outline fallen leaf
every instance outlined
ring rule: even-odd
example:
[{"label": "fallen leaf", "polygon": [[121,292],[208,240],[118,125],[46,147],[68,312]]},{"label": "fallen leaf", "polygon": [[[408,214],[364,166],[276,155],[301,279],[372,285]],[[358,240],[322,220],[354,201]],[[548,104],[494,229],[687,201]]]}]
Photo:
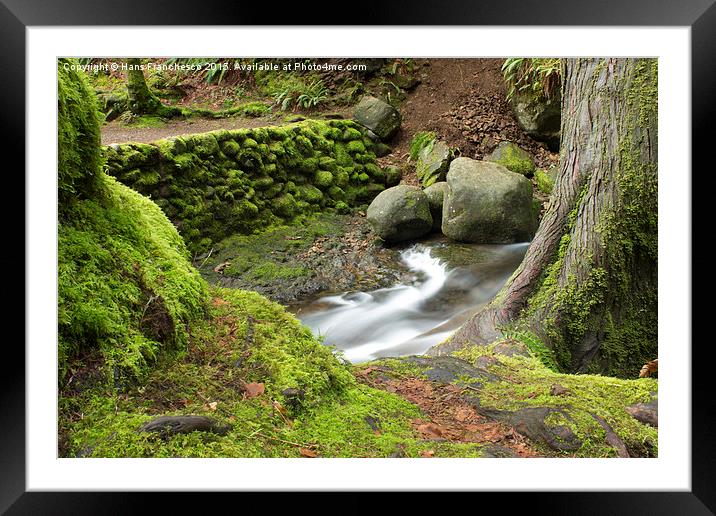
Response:
[{"label": "fallen leaf", "polygon": [[226,261],[214,267],[213,271],[218,273],[220,274],[224,272],[222,271],[232,263],[230,261]]},{"label": "fallen leaf", "polygon": [[310,458],[314,458],[318,456],[318,453],[310,449],[306,448],[300,448],[299,451],[300,455],[304,457]]},{"label": "fallen leaf", "polygon": [[439,425],[431,422],[418,425],[417,429],[424,437],[431,438],[441,438],[445,432],[445,429]]},{"label": "fallen leaf", "polygon": [[424,450],[420,452],[420,456],[426,458],[430,458],[434,457],[435,451],[433,450]]},{"label": "fallen leaf", "polygon": [[466,407],[462,407],[457,410],[455,415],[455,419],[460,422],[464,422],[468,420],[472,415],[472,410]]},{"label": "fallen leaf", "polygon": [[212,403],[208,403],[208,406],[212,411],[216,411],[218,402],[210,402]]},{"label": "fallen leaf", "polygon": [[658,372],[658,359],[650,361],[641,368],[639,376],[641,378],[648,377],[652,374]]},{"label": "fallen leaf", "polygon": [[249,383],[244,385],[245,398],[253,398],[259,396],[265,392],[265,387],[264,383]]}]

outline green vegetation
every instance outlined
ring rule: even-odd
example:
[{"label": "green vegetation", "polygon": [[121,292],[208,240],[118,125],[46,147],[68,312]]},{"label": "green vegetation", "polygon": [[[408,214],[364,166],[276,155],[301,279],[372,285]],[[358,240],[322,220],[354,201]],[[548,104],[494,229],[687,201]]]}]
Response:
[{"label": "green vegetation", "polygon": [[58,191],[61,208],[68,204],[71,198],[77,198],[82,194],[91,195],[96,191],[102,160],[99,149],[100,141],[100,117],[96,98],[92,93],[85,74],[69,69],[73,61],[69,59],[58,59]]},{"label": "green vegetation", "polygon": [[511,99],[516,93],[529,93],[540,98],[549,99],[554,97],[560,92],[561,84],[561,60],[557,58],[507,58],[502,66],[502,70],[507,86],[507,98]]},{"label": "green vegetation", "polygon": [[[300,457],[302,448],[323,457],[388,457],[402,447],[406,456],[418,457],[422,450],[435,450],[435,456],[480,456],[481,445],[460,443],[435,443],[419,440],[410,422],[422,415],[416,407],[399,396],[358,384],[351,373],[351,367],[337,359],[329,348],[320,344],[307,329],[281,307],[255,293],[228,289],[215,289],[208,318],[194,323],[186,353],[180,359],[168,358],[161,360],[143,382],[120,394],[108,387],[100,388],[61,398],[61,413],[66,416],[63,434],[64,456],[119,457]],[[163,439],[153,434],[138,432],[138,427],[158,414],[204,414],[233,428],[225,437],[204,432],[176,435]],[[263,383],[266,391],[257,397],[247,397],[241,387],[246,383]],[[289,388],[303,393],[299,399],[283,394]],[[378,422],[380,431],[375,431],[366,421],[367,416]],[[82,418],[67,425],[72,413],[83,413]]]},{"label": "green vegetation", "polygon": [[637,65],[629,90],[625,90],[628,111],[634,118],[625,117],[620,123],[618,153],[619,163],[615,176],[619,200],[612,210],[605,210],[593,229],[599,233],[600,244],[604,249],[600,267],[593,264],[594,257],[584,256],[584,268],[588,273],[563,272],[563,268],[579,211],[589,199],[585,199],[589,184],[585,184],[567,220],[568,225],[553,262],[545,271],[540,286],[529,300],[525,316],[538,315],[543,339],[550,342],[562,371],[575,370],[571,350],[580,345],[586,335],[602,334],[599,356],[589,365],[591,371],[600,371],[619,377],[633,377],[644,363],[656,356],[658,350],[657,295],[656,273],[658,233],[657,214],[657,166],[655,161],[636,158],[642,155],[642,139],[650,132],[643,128],[655,128],[657,117],[657,61],[643,58]]},{"label": "green vegetation", "polygon": [[308,109],[314,108],[325,102],[328,98],[328,91],[323,82],[318,79],[307,84],[300,82],[296,84],[292,84],[279,91],[274,94],[275,101],[284,111],[293,106]]},{"label": "green vegetation", "polygon": [[207,287],[196,271],[188,263],[184,242],[159,208],[150,201],[104,174],[99,149],[99,118],[96,101],[81,75],[63,70],[66,60],[57,60],[60,95],[58,121],[60,214],[58,232],[58,348],[60,381],[74,367],[73,360],[90,355],[99,355],[104,364],[102,375],[114,377],[115,381],[142,376],[147,370],[147,365],[163,351],[182,349],[188,338],[186,324],[204,315]]},{"label": "green vegetation", "polygon": [[436,134],[433,132],[418,132],[413,137],[410,144],[409,153],[410,159],[415,162],[423,149],[428,149],[428,153],[436,141]]},{"label": "green vegetation", "polygon": [[188,263],[185,245],[173,226],[155,204],[102,173],[99,177],[100,197],[78,201],[61,219],[58,231],[58,285],[59,295],[58,320],[60,379],[72,367],[71,360],[98,350],[107,366],[105,373],[123,377],[137,377],[146,373],[147,367],[161,351],[182,349],[186,345],[188,337],[186,325],[204,315],[204,304],[207,298],[207,287],[196,271]]},{"label": "green vegetation", "polygon": [[[625,407],[637,403],[648,402],[657,392],[659,382],[650,378],[626,380],[596,375],[574,375],[558,373],[545,366],[536,356],[526,357],[517,355],[510,357],[493,353],[494,345],[469,347],[453,354],[475,365],[480,357],[489,357],[497,360],[487,369],[501,380],[485,382],[479,391],[480,406],[486,410],[514,411],[531,407],[549,407],[555,409],[545,421],[549,426],[564,425],[570,428],[581,442],[579,448],[573,451],[557,452],[541,446],[541,451],[548,455],[586,457],[616,457],[616,450],[605,441],[605,431],[594,418],[592,414],[604,419],[630,450],[643,456],[655,457],[658,452],[657,429],[637,421],[625,411]],[[568,390],[559,396],[550,392],[555,384]],[[530,338],[523,342],[530,347]]]},{"label": "green vegetation", "polygon": [[536,169],[534,175],[536,183],[538,189],[544,193],[549,195],[552,191],[554,186],[554,180],[552,176],[546,171],[542,169]]}]

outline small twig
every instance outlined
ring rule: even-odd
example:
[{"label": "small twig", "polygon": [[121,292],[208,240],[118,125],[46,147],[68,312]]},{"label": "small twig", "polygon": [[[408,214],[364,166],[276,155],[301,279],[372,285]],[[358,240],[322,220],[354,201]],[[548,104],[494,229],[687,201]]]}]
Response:
[{"label": "small twig", "polygon": [[212,247],[208,254],[200,265],[199,265],[198,269],[201,269],[209,258],[213,252],[214,248],[215,247]]},{"label": "small twig", "polygon": [[140,319],[140,327],[144,319],[145,315],[148,308],[150,304],[158,298],[158,296],[151,295],[143,310],[142,315]]}]

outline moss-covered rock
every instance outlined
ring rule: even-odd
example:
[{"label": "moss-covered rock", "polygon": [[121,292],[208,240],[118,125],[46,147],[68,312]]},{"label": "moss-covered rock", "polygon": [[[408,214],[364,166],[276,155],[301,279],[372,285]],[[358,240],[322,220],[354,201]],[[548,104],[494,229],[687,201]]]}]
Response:
[{"label": "moss-covered rock", "polygon": [[386,190],[379,194],[373,201],[367,211],[367,218],[377,235],[387,242],[397,242],[422,237],[432,229],[432,218],[427,197],[418,187],[401,185]]},{"label": "moss-covered rock", "polygon": [[535,170],[535,166],[533,158],[528,152],[511,142],[502,141],[492,153],[487,160],[500,164],[509,170],[527,176],[531,176]]},{"label": "moss-covered rock", "polygon": [[387,141],[393,137],[399,129],[402,119],[400,113],[388,103],[366,94],[355,108],[354,118],[361,124],[376,134],[382,141]]},{"label": "moss-covered rock", "polygon": [[552,192],[557,175],[558,171],[556,166],[553,166],[546,170],[540,169],[536,169],[534,176],[535,181],[538,189],[544,193],[549,195]]},{"label": "moss-covered rock", "polygon": [[530,241],[536,229],[536,221],[532,201],[532,185],[524,176],[510,171],[498,164],[485,161],[478,161],[461,157],[452,161],[447,177],[447,185],[443,207],[442,232],[451,239],[464,242],[500,244]]},{"label": "moss-covered rock", "polygon": [[450,164],[454,156],[454,151],[448,147],[445,143],[439,140],[432,140],[429,144],[424,146],[418,154],[416,165],[416,174],[423,187],[428,187],[437,182],[444,181]]}]

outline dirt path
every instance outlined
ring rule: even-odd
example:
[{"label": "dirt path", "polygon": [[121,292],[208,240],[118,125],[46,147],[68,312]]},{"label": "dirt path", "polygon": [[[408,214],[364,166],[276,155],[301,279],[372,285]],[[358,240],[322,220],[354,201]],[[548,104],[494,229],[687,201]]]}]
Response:
[{"label": "dirt path", "polygon": [[115,143],[122,143],[131,141],[147,143],[164,138],[186,134],[207,132],[219,129],[232,129],[257,127],[280,124],[284,121],[275,117],[243,118],[208,119],[204,118],[171,120],[162,125],[157,127],[136,127],[128,126],[116,121],[110,122],[102,127],[102,144],[107,145]]}]

